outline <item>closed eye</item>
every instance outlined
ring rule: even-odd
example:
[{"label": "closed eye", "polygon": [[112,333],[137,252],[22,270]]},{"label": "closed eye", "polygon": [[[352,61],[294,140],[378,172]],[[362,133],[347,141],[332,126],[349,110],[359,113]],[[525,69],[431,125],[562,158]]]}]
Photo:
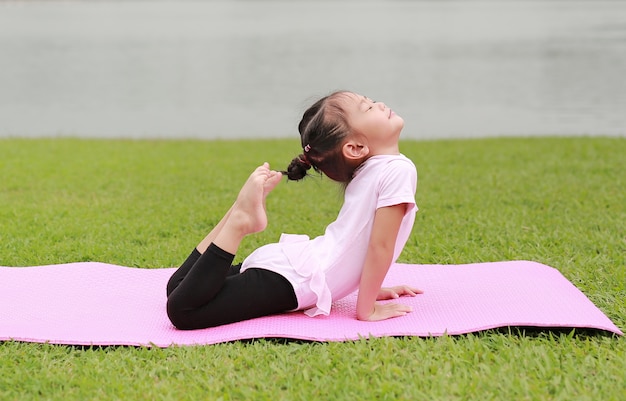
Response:
[{"label": "closed eye", "polygon": [[371,105],[365,110],[366,112],[372,109],[373,108],[373,104],[377,103],[375,102],[377,101],[374,101],[365,96],[362,98],[365,100],[362,100],[367,102],[367,101],[371,102]]}]

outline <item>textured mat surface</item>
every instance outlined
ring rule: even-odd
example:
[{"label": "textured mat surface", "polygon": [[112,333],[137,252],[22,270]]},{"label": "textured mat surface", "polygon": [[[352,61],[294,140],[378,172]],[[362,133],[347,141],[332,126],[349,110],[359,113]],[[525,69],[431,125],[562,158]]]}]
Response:
[{"label": "textured mat surface", "polygon": [[413,306],[413,312],[405,316],[380,322],[362,322],[355,319],[356,293],[335,303],[330,316],[311,318],[299,312],[261,318],[220,327],[193,331],[177,331],[170,323],[165,312],[165,286],[174,269],[139,269],[94,262],[16,268],[0,267],[0,339],[78,345],[143,345],[165,347],[172,345],[212,344],[242,339],[263,338],[287,338],[323,341],[341,341],[373,336],[438,336],[446,333],[452,335],[508,326],[524,326],[554,328],[587,328],[604,330],[618,334],[623,334],[591,301],[554,268],[534,262],[513,261],[459,265],[393,265],[384,285],[411,284],[425,291],[416,297],[404,297],[400,301]]}]

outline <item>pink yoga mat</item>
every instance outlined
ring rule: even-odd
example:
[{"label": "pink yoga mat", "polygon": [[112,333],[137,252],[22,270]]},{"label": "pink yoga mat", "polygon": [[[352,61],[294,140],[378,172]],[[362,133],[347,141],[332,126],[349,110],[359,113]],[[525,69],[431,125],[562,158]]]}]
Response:
[{"label": "pink yoga mat", "polygon": [[588,328],[623,334],[588,298],[552,267],[529,261],[513,261],[459,265],[393,265],[384,285],[410,284],[422,289],[425,293],[414,297],[403,297],[400,301],[413,306],[413,312],[405,316],[380,322],[362,322],[355,319],[356,293],[335,303],[330,316],[312,318],[298,312],[266,317],[219,327],[192,331],[179,331],[171,325],[165,313],[165,285],[174,269],[142,269],[92,262],[18,268],[0,267],[0,339],[59,344],[157,346],[212,344],[236,340],[259,338],[287,338],[322,341],[342,341],[374,336],[432,336],[464,334],[497,327],[520,326],[555,328]]}]

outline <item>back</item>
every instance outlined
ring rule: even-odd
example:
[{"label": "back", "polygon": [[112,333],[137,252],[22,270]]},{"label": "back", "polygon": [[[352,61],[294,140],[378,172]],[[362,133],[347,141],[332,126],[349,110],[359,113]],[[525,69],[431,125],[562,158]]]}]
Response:
[{"label": "back", "polygon": [[393,260],[395,261],[401,252],[411,232],[417,208],[414,199],[417,182],[417,172],[411,160],[402,155],[381,155],[372,157],[363,163],[346,189],[344,203],[336,220],[327,227],[324,234],[311,240],[304,236],[283,235],[281,242],[264,246],[255,251],[244,261],[242,269],[257,267],[269,269],[285,276],[293,285],[299,302],[298,309],[304,309],[317,306],[306,312],[310,315],[329,314],[332,301],[343,298],[357,289],[365,259],[375,213],[378,208],[404,203],[408,204],[397,238]]}]

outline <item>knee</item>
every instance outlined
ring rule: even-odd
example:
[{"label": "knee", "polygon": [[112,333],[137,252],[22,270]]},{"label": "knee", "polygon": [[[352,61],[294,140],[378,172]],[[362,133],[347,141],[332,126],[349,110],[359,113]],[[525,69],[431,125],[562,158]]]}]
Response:
[{"label": "knee", "polygon": [[166,291],[167,297],[171,297],[170,296],[176,288],[177,288],[181,281],[181,279],[176,277],[176,273],[170,277],[166,286]]},{"label": "knee", "polygon": [[189,317],[190,314],[188,310],[175,301],[177,299],[168,298],[166,308],[168,317],[170,321],[177,329],[184,330],[190,330],[198,327],[193,327],[191,319]]}]

